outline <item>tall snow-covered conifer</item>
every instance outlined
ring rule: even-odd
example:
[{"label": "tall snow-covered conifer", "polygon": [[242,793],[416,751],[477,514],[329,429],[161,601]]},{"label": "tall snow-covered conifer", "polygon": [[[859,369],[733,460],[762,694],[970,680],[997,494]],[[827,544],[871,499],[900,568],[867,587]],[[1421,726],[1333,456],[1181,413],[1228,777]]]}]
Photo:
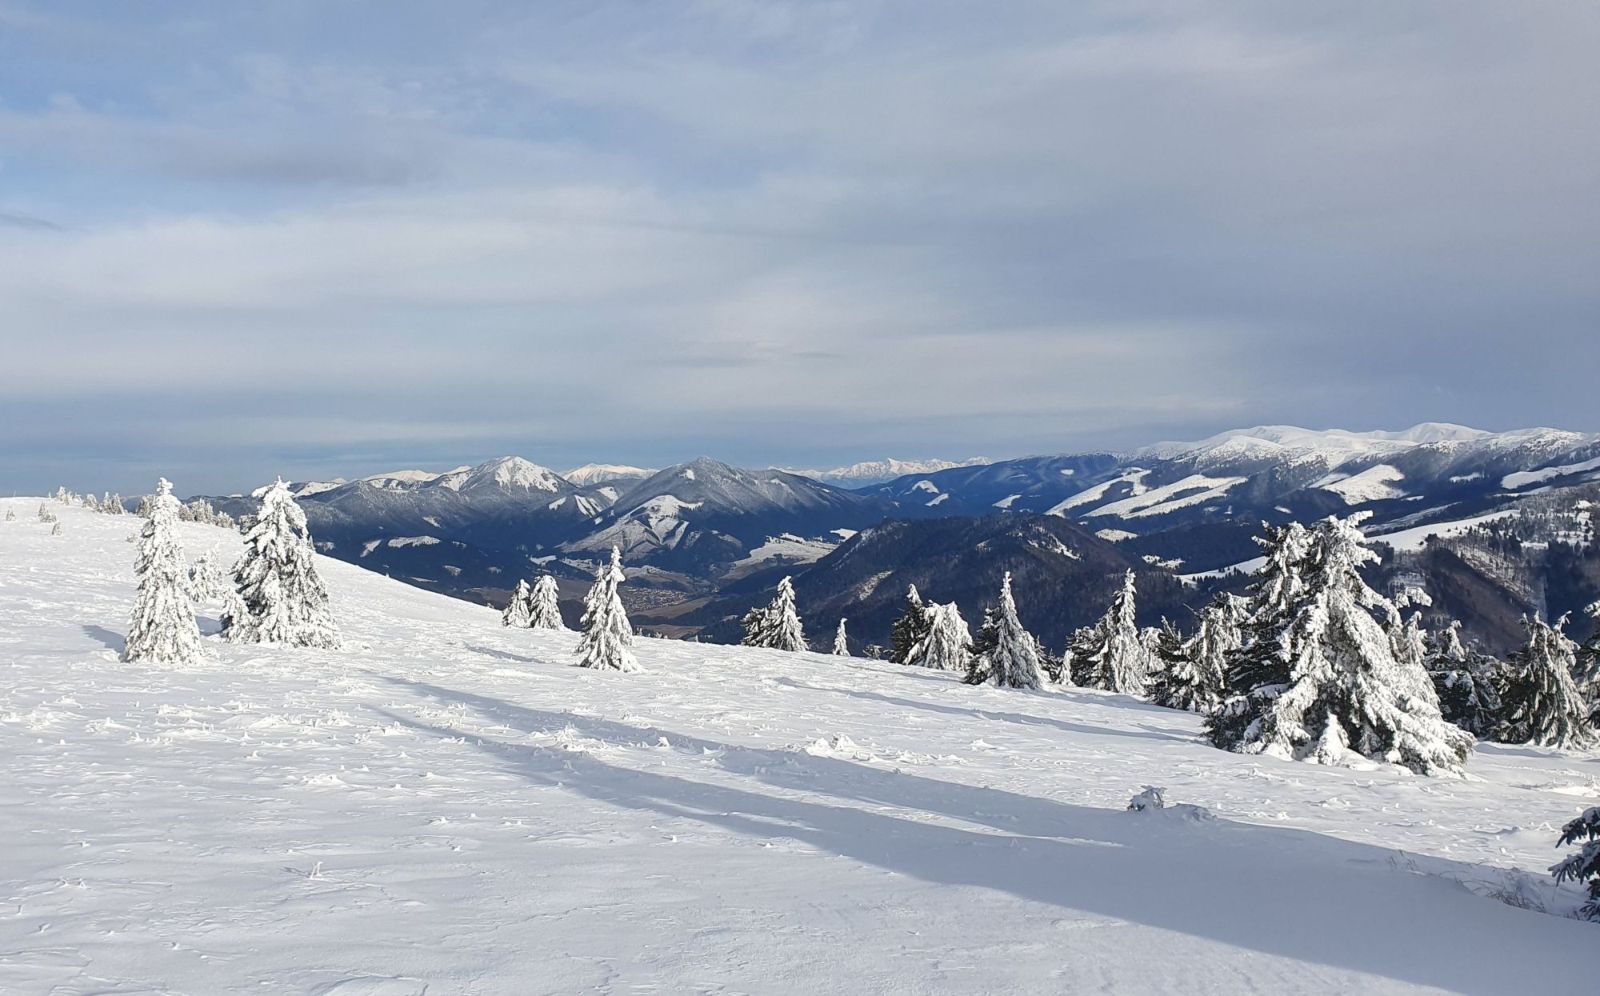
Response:
[{"label": "tall snow-covered conifer", "polygon": [[1012,592],[1010,571],[1003,576],[998,605],[986,619],[986,629],[992,624],[992,632],[979,639],[985,651],[981,659],[975,659],[966,681],[972,684],[988,682],[1003,687],[1038,689],[1041,682],[1041,668],[1036,640],[1020,624]]},{"label": "tall snow-covered conifer", "polygon": [[1239,657],[1250,661],[1249,671],[1233,668],[1251,682],[1208,719],[1208,734],[1216,745],[1233,751],[1340,764],[1348,751],[1408,767],[1420,773],[1460,773],[1474,738],[1442,718],[1431,682],[1421,666],[1397,659],[1388,631],[1377,620],[1391,618],[1395,609],[1361,579],[1360,567],[1376,559],[1355,524],[1361,519],[1329,517],[1310,530],[1299,556],[1279,557],[1292,529],[1269,537],[1268,567],[1256,591],[1276,593],[1253,624],[1252,642]]},{"label": "tall snow-covered conifer", "polygon": [[519,580],[502,614],[502,625],[511,628],[528,628],[531,620],[530,602],[532,593],[527,580]]},{"label": "tall snow-covered conifer", "polygon": [[1144,634],[1136,624],[1136,585],[1134,573],[1130,570],[1125,573],[1124,582],[1101,620],[1087,631],[1087,638],[1082,644],[1076,643],[1069,650],[1074,669],[1074,683],[1084,687],[1097,688],[1139,696],[1145,694],[1148,675],[1151,667],[1150,648]]},{"label": "tall snow-covered conifer", "polygon": [[793,651],[803,651],[808,649],[801,622],[796,610],[794,589],[790,577],[784,577],[778,585],[776,596],[768,606],[751,610],[744,619],[745,633],[742,643],[747,646]]},{"label": "tall snow-covered conifer", "polygon": [[575,651],[577,666],[595,669],[634,672],[641,670],[632,652],[633,632],[619,593],[619,585],[626,579],[621,564],[620,550],[613,546],[609,563],[598,570],[595,583],[585,598],[585,611],[582,618],[582,633]]},{"label": "tall snow-covered conifer", "polygon": [[263,489],[259,511],[244,541],[245,551],[234,571],[234,581],[240,600],[223,618],[224,633],[233,642],[280,644],[299,647],[338,648],[341,636],[332,618],[328,595],[314,564],[314,551],[305,516],[282,479]]},{"label": "tall snow-covered conifer", "polygon": [[1186,640],[1170,622],[1164,619],[1153,652],[1154,669],[1149,684],[1151,700],[1156,704],[1169,708],[1206,713],[1215,707],[1221,692],[1220,682],[1213,682],[1214,676],[1201,668],[1198,651],[1199,637]]},{"label": "tall snow-covered conifer", "polygon": [[1550,868],[1557,883],[1569,880],[1587,882],[1589,900],[1580,908],[1580,914],[1589,920],[1600,920],[1600,807],[1591,807],[1578,817],[1565,824],[1558,841],[1559,845],[1579,844],[1581,849]]},{"label": "tall snow-covered conifer", "polygon": [[928,606],[929,631],[922,645],[914,655],[916,664],[933,669],[965,672],[969,670],[972,641],[970,631],[954,602],[945,605],[935,604]]},{"label": "tall snow-covered conifer", "polygon": [[841,616],[836,631],[832,651],[833,656],[851,657],[846,627],[846,619]]},{"label": "tall snow-covered conifer", "polygon": [[560,612],[557,581],[551,575],[544,574],[537,579],[533,587],[528,604],[529,617],[528,626],[535,629],[554,630],[564,630],[566,627]]},{"label": "tall snow-covered conifer", "polygon": [[904,611],[892,627],[890,660],[896,663],[905,664],[913,663],[912,654],[926,639],[929,623],[927,607],[914,584],[910,585],[907,592]]},{"label": "tall snow-covered conifer", "polygon": [[188,568],[175,530],[179,504],[168,481],[160,479],[153,502],[151,514],[141,530],[135,565],[138,586],[122,660],[133,662],[188,663],[203,659],[204,653],[194,614]]},{"label": "tall snow-covered conifer", "polygon": [[1494,656],[1466,650],[1459,637],[1460,622],[1454,622],[1429,637],[1426,666],[1440,702],[1441,713],[1447,720],[1481,738],[1492,736],[1499,726],[1501,707],[1500,690],[1503,684],[1504,666]]},{"label": "tall snow-covered conifer", "polygon": [[1505,742],[1562,748],[1584,748],[1595,744],[1595,732],[1589,721],[1589,707],[1573,679],[1576,647],[1561,631],[1567,620],[1564,616],[1552,626],[1536,618],[1524,617],[1527,643],[1507,661],[1506,688],[1502,697],[1502,728],[1497,738]]}]

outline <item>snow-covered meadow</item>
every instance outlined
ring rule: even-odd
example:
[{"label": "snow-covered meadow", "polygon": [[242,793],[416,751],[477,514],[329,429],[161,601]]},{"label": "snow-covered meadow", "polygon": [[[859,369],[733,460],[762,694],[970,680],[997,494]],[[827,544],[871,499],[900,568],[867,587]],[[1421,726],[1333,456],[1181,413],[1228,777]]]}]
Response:
[{"label": "snow-covered meadow", "polygon": [[[3,499],[0,536],[0,993],[302,993],[365,994],[696,993],[1591,992],[1598,926],[1566,918],[1581,892],[1549,883],[1558,826],[1600,798],[1600,756],[1486,745],[1468,763],[1468,779],[1422,778],[1394,768],[1338,769],[1223,753],[1200,742],[1198,718],[1105,693],[966,687],[952,675],[852,659],[649,640],[636,645],[642,675],[568,667],[576,635],[502,628],[497,612],[408,587],[341,562],[318,558],[346,644],[336,651],[235,646],[208,638],[209,663],[175,670],[118,661],[133,595],[133,519],[55,505],[62,535],[35,517],[39,499]],[[180,525],[190,558],[215,547],[223,564],[237,555],[239,535],[207,525]],[[1147,784],[1166,788],[1170,809],[1128,813],[1127,800]]]}]

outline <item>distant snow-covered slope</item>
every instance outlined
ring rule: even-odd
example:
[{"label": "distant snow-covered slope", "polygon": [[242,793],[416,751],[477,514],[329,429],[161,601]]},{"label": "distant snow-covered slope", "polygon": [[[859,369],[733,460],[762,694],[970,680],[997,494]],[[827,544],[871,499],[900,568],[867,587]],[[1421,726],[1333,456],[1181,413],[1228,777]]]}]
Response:
[{"label": "distant snow-covered slope", "polygon": [[925,474],[942,470],[987,464],[990,460],[980,457],[957,461],[941,459],[913,460],[886,459],[860,462],[847,466],[824,470],[809,470],[793,469],[788,472],[843,487],[852,488],[884,482],[908,475]]},{"label": "distant snow-covered slope", "polygon": [[[575,634],[504,629],[494,611],[418,590],[328,558],[317,558],[347,643],[340,652],[207,643],[213,660],[186,668],[123,664],[117,659],[133,595],[131,519],[60,507],[63,536],[33,517],[39,499],[1,499],[19,518],[0,522],[0,832],[6,911],[0,920],[0,993],[355,993],[790,992],[858,994],[988,992],[1499,994],[1524,991],[1531,977],[1551,993],[1592,990],[1594,925],[1501,903],[1494,894],[1566,913],[1581,896],[1547,880],[1556,826],[1596,800],[1591,755],[1486,747],[1470,762],[1471,781],[1424,779],[1381,766],[1358,772],[1222,753],[1199,741],[1197,718],[1097,692],[972,689],[950,675],[861,660],[640,639],[641,675],[602,674],[569,667]],[[186,523],[179,532],[191,555],[215,546],[224,563],[240,549],[237,533]],[[1165,786],[1169,802],[1199,806],[1127,813],[1126,800],[1145,785]]]}]

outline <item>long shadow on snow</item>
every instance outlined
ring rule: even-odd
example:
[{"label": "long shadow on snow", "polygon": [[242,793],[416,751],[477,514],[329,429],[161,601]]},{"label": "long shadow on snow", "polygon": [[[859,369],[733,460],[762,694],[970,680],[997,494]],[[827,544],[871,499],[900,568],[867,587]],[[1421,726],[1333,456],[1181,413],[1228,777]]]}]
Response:
[{"label": "long shadow on snow", "polygon": [[[1576,921],[1522,911],[1474,895],[1444,875],[1471,876],[1477,866],[1430,858],[1419,861],[1431,874],[1410,874],[1397,866],[1394,851],[1311,833],[1216,820],[1195,823],[1170,812],[1136,815],[935,780],[792,751],[746,748],[656,729],[524,707],[490,697],[387,676],[386,680],[438,700],[460,703],[516,728],[553,730],[568,726],[603,741],[628,744],[661,735],[679,751],[713,751],[722,767],[776,786],[912,810],[904,816],[761,793],[609,764],[590,755],[512,743],[385,713],[408,728],[472,744],[534,785],[566,788],[610,805],[703,823],[750,837],[786,839],[934,883],[1001,890],[1022,899],[1154,926],[1257,951],[1472,994],[1520,992],[1532,970],[1549,991],[1587,991],[1593,927]],[[1003,832],[969,829],[919,820],[917,811],[985,824]]]},{"label": "long shadow on snow", "polygon": [[126,649],[126,641],[124,635],[99,625],[83,625],[81,628],[84,633],[119,654]]},{"label": "long shadow on snow", "polygon": [[774,682],[782,686],[835,694],[908,708],[964,717],[1008,722],[1024,726],[1051,727],[1065,732],[1120,736],[1139,739],[1170,740],[1186,743],[1195,743],[1197,738],[1165,733],[1142,724],[1143,732],[1097,727],[1045,717],[982,709],[977,707],[957,707],[919,700],[907,699],[864,690],[824,687],[801,682],[785,677],[778,677]]}]

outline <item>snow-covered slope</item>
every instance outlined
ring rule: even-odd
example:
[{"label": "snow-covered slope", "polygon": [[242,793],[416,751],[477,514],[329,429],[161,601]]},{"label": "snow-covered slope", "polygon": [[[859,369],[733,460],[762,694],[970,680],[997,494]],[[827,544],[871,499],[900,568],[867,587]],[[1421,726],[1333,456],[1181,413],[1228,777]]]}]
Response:
[{"label": "snow-covered slope", "polygon": [[892,458],[860,462],[846,466],[824,470],[793,469],[788,472],[847,488],[861,487],[893,480],[903,476],[924,474],[956,468],[984,465],[990,461],[982,456],[958,461],[934,458],[925,460],[903,460]]},{"label": "snow-covered slope", "polygon": [[[1596,799],[1597,758],[1520,748],[1480,750],[1467,781],[1421,779],[1390,770],[1348,771],[1225,754],[1199,743],[1195,718],[1100,693],[974,690],[947,676],[861,660],[640,640],[641,676],[604,675],[567,666],[574,635],[504,630],[493,611],[407,587],[341,562],[319,558],[348,646],[335,653],[212,644],[212,663],[168,670],[117,661],[130,599],[133,519],[59,508],[64,536],[35,520],[36,499],[10,501],[19,519],[0,523],[0,841],[0,993],[149,993],[502,994],[601,992],[921,993],[1026,992],[1368,993],[1592,991],[1594,926],[1500,903],[1495,891],[1565,911],[1579,896],[1546,880],[1556,825]],[[1207,811],[1124,812],[1127,798],[1149,783]],[[185,523],[187,548],[234,555],[237,534]]]}]

